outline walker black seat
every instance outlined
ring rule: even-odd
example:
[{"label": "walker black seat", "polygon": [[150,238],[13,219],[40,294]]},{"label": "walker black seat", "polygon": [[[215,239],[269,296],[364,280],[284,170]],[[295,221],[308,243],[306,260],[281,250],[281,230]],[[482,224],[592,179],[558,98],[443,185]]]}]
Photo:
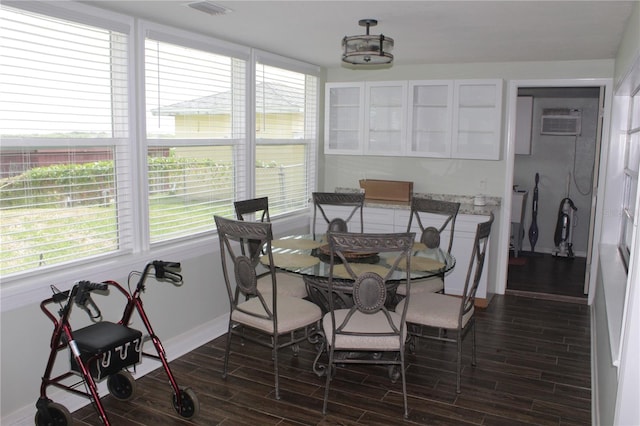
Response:
[{"label": "walker black seat", "polygon": [[[139,363],[142,345],[142,333],[127,326],[106,321],[102,321],[80,329],[74,332],[74,338],[80,351],[83,362],[87,363],[93,377],[99,380],[107,376],[114,374],[124,368]],[[71,367],[75,372],[80,370],[71,356]]]}]

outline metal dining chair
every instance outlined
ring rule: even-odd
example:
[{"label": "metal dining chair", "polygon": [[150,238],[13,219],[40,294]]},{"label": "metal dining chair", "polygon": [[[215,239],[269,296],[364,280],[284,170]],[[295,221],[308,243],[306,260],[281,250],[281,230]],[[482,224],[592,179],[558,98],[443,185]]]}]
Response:
[{"label": "metal dining chair", "polygon": [[234,203],[234,207],[236,214],[238,220],[247,220],[252,219],[261,222],[270,222],[269,205],[268,197],[260,197],[251,199],[235,201]]},{"label": "metal dining chair", "polygon": [[[415,233],[382,234],[344,233],[329,231],[327,235],[330,252],[330,271],[328,281],[328,291],[332,293],[337,286],[340,293],[345,285],[345,280],[352,281],[352,306],[348,308],[339,308],[343,305],[336,306],[337,298],[328,297],[329,312],[324,315],[322,323],[327,345],[328,361],[323,409],[323,415],[327,412],[329,389],[338,364],[383,364],[400,370],[404,403],[404,417],[408,417],[408,407],[405,374],[405,359],[404,350],[407,331],[405,321],[406,309],[388,310],[386,306],[387,295],[393,273],[402,266],[405,270],[402,276],[406,286],[410,288],[410,269],[411,251],[415,237]],[[352,263],[351,259],[359,260],[361,253],[369,254],[372,250],[380,254],[389,253],[389,268],[368,270],[371,265]],[[337,356],[337,353],[349,353],[352,352],[366,352],[374,356],[362,357]],[[410,291],[407,291],[406,299],[410,299]]]},{"label": "metal dining chair", "polygon": [[[456,386],[456,392],[461,393],[462,349],[463,340],[468,333],[472,332],[472,365],[476,365],[475,312],[475,299],[478,286],[482,275],[491,227],[494,219],[493,213],[488,221],[478,224],[476,232],[472,254],[467,273],[462,297],[426,292],[412,294],[410,299],[405,299],[399,302],[395,309],[406,313],[406,320],[409,332],[409,345],[411,349],[415,350],[417,343],[416,339],[424,338],[456,343],[457,347]],[[448,330],[442,334],[441,330]]]},{"label": "metal dining chair", "polygon": [[[419,231],[420,238],[420,242],[428,248],[433,248],[440,247],[443,239],[448,240],[446,243],[446,251],[450,254],[452,249],[457,215],[460,207],[460,203],[440,200],[436,200],[424,198],[414,197],[411,201],[411,213],[407,227],[407,231]],[[412,290],[414,294],[422,292],[444,292],[444,273],[428,278],[420,279],[412,281]],[[400,296],[405,294],[405,287],[400,285],[396,292]],[[427,221],[432,222],[437,220],[438,227],[427,225]]]},{"label": "metal dining chair", "polygon": [[[322,313],[319,307],[306,300],[280,294],[276,289],[278,285],[273,259],[271,244],[272,238],[272,225],[268,222],[246,222],[215,216],[215,221],[218,231],[223,274],[230,305],[230,315],[223,371],[223,379],[227,376],[232,335],[238,335],[245,339],[262,345],[271,349],[267,362],[273,361],[274,369],[276,399],[280,399],[279,386],[278,353],[280,349],[291,346],[297,356],[299,343],[309,338],[313,332],[319,330]],[[258,273],[256,269],[260,262],[260,256],[266,256],[268,260],[268,279],[270,283],[270,291],[264,293],[258,284]],[[260,247],[264,247],[265,255],[258,250],[252,252],[248,255],[242,253],[240,246],[247,240],[259,241]]]},{"label": "metal dining chair", "polygon": [[[358,212],[360,223],[360,233],[364,231],[363,210],[365,195],[364,193],[349,193],[313,192],[312,196],[314,204],[314,210],[312,230],[313,238],[316,239],[316,224],[317,214],[319,211],[327,226],[327,230],[342,232],[348,232],[349,223]],[[348,213],[343,217],[328,217],[326,206],[343,206],[347,208],[344,212]]]},{"label": "metal dining chair", "polygon": [[[243,221],[252,220],[260,222],[270,222],[269,205],[268,197],[262,197],[253,199],[234,201],[234,208],[236,213],[237,219]],[[277,272],[278,290],[279,294],[301,298],[307,298],[307,290],[304,282],[300,276],[284,272]],[[253,252],[261,249],[258,242],[249,240],[244,242],[241,246],[242,254],[246,255],[246,251]],[[269,277],[262,274],[258,279],[258,285],[261,291],[265,293],[271,291],[271,287],[269,281]]]}]

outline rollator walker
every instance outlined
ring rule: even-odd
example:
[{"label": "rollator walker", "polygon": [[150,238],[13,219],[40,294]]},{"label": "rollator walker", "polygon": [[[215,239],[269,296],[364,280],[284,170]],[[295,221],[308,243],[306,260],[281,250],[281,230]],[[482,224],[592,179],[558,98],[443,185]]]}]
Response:
[{"label": "rollator walker", "polygon": [[[174,409],[183,418],[195,417],[199,411],[199,403],[195,394],[191,389],[178,386],[169,366],[161,341],[155,334],[144,310],[141,295],[145,290],[145,282],[152,268],[157,280],[168,281],[176,285],[182,285],[182,276],[174,271],[180,268],[180,264],[175,262],[154,261],[147,264],[142,273],[132,271],[128,280],[139,274],[139,279],[132,293],[115,281],[105,281],[101,283],[86,281],[77,281],[69,291],[59,291],[52,285],[53,296],[40,303],[41,309],[54,324],[54,329],[50,344],[51,351],[41,383],[40,396],[36,404],[35,424],[39,426],[48,425],[64,426],[73,424],[71,413],[62,405],[54,402],[46,396],[48,387],[53,386],[90,399],[104,425],[111,425],[101,401],[96,383],[106,379],[108,390],[114,398],[124,401],[133,398],[136,383],[128,368],[139,363],[143,355],[160,361],[168,377],[173,394],[172,400]],[[117,323],[102,320],[102,314],[90,295],[95,291],[103,292],[112,288],[117,289],[127,300],[122,317]],[[74,304],[87,312],[94,323],[74,331],[69,321]],[[69,347],[70,371],[55,377],[51,377],[58,353]],[[138,312],[148,335],[143,338],[142,332],[128,327],[134,310]],[[143,352],[143,342],[151,339],[156,353]],[[50,310],[52,303],[60,306],[57,316]]]}]

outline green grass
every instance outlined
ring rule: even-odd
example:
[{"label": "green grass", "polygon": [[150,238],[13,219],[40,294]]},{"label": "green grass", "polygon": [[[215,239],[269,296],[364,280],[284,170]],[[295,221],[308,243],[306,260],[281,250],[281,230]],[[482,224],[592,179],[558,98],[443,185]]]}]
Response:
[{"label": "green grass", "polygon": [[[4,275],[33,269],[43,265],[50,265],[74,260],[83,257],[116,251],[119,243],[115,206],[105,207],[76,207],[17,209],[5,210],[1,212],[0,235],[0,274]],[[213,204],[209,203],[173,203],[165,201],[160,202],[156,201],[150,203],[150,225],[152,242],[180,236],[189,235],[214,229],[213,215],[218,214],[232,218],[233,212],[228,201]]]}]

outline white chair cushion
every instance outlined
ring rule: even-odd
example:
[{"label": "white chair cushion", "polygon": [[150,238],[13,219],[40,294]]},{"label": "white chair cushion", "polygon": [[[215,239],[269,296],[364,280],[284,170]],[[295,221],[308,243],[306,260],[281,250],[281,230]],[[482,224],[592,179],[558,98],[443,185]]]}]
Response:
[{"label": "white chair cushion", "polygon": [[[412,295],[424,292],[432,293],[436,293],[441,292],[444,288],[444,280],[439,276],[428,277],[430,278],[411,280],[411,293]],[[396,294],[406,296],[406,284],[401,284],[397,287]]]},{"label": "white chair cushion", "polygon": [[[282,272],[277,272],[276,275],[277,289],[278,295],[284,295],[299,298],[303,298],[307,297],[307,292],[305,284],[301,276]],[[259,290],[262,294],[271,293],[272,291],[272,287],[271,276],[268,274],[258,279],[257,286]]]},{"label": "white chair cushion", "polygon": [[[458,297],[436,293],[425,293],[411,294],[406,316],[406,322],[411,323],[424,325],[437,328],[456,329],[458,326],[458,319],[460,307],[462,299]],[[474,307],[463,317],[462,326],[464,327],[474,312]],[[396,305],[396,312],[400,312],[404,307],[406,300],[405,298]]]},{"label": "white chair cushion", "polygon": [[[280,334],[295,330],[318,321],[322,318],[322,313],[319,307],[311,302],[303,299],[282,295],[278,295],[277,302],[278,333]],[[274,332],[273,322],[269,319],[259,318],[241,311],[234,310],[231,316],[232,320],[245,325],[270,333]],[[257,315],[267,315],[259,299],[255,297],[238,305],[238,308]],[[271,294],[263,294],[267,306],[271,307],[273,302]]]},{"label": "white chair cushion", "polygon": [[[404,342],[406,338],[406,326],[402,330],[402,340],[397,336],[362,336],[336,335],[335,349],[376,351],[387,351],[400,350],[401,341]],[[386,317],[382,311],[372,314],[365,314],[361,312],[355,312],[351,318],[348,326],[344,331],[359,332],[393,332]],[[330,346],[332,340],[333,332],[331,313],[326,313],[323,319],[323,327],[326,337],[327,345]],[[337,324],[341,324],[349,311],[349,309],[340,309],[334,311]],[[398,328],[400,327],[401,317],[397,312],[389,312],[393,322]]]}]

